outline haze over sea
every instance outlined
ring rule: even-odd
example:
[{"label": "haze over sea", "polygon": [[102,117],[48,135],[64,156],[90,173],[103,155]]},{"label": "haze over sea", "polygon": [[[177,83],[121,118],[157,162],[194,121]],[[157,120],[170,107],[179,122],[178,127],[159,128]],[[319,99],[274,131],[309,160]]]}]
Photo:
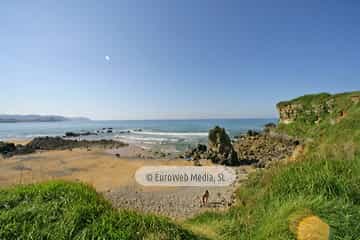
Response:
[{"label": "haze over sea", "polygon": [[[146,148],[150,148],[156,146],[172,146],[174,150],[182,150],[188,146],[199,143],[203,143],[207,141],[208,130],[216,125],[224,127],[231,136],[235,136],[245,132],[250,129],[259,130],[267,123],[272,122],[276,123],[277,119],[212,119],[190,120],[119,120],[97,121],[70,121],[48,122],[32,122],[10,123],[0,123],[0,140],[19,139],[29,139],[40,136],[62,136],[67,132],[88,132],[97,133],[97,135],[81,136],[81,138],[94,139],[114,139],[138,145]],[[108,132],[109,128],[111,128],[111,132]]]}]

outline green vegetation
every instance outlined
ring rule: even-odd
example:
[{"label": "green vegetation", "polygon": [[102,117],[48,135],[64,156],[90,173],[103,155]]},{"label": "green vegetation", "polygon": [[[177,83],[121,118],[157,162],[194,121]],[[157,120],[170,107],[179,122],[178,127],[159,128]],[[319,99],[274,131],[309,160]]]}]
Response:
[{"label": "green vegetation", "polygon": [[308,106],[314,103],[318,103],[322,102],[332,96],[328,93],[320,93],[318,94],[310,94],[299,97],[289,101],[283,101],[278,103],[277,106],[277,107],[281,107],[290,104],[300,103],[305,105]]},{"label": "green vegetation", "polygon": [[323,160],[307,160],[285,166],[277,166],[268,171],[264,171],[253,175],[246,185],[240,188],[237,194],[239,201],[238,205],[225,214],[211,214],[201,215],[187,222],[193,231],[202,233],[203,226],[216,232],[206,232],[207,236],[219,239],[295,239],[295,234],[291,231],[291,227],[299,215],[307,216],[310,212],[320,217],[331,226],[332,239],[360,239],[360,159],[353,160],[335,160],[331,161]]},{"label": "green vegetation", "polygon": [[111,208],[110,204],[99,195],[90,187],[83,184],[57,181],[37,185],[19,186],[4,190],[0,190],[0,239],[111,239],[198,239],[188,231],[181,229],[179,226],[165,218],[151,215],[142,215],[134,212],[122,210],[118,211]]},{"label": "green vegetation", "polygon": [[[315,95],[305,96],[286,103],[296,104],[300,104],[304,107],[302,111],[293,123],[289,124],[281,124],[277,127],[279,132],[305,139],[307,150],[306,158],[312,155],[312,158],[341,159],[353,159],[360,154],[360,101],[360,91],[356,92],[346,93],[332,95],[319,94],[317,99]],[[314,119],[320,119],[318,123],[314,123]]]},{"label": "green vegetation", "polygon": [[[296,239],[294,225],[300,217],[315,214],[324,220],[331,227],[331,239],[360,239],[360,103],[354,100],[353,96],[360,96],[360,92],[332,95],[325,94],[305,96],[291,101],[281,103],[277,106],[283,106],[289,104],[300,104],[304,107],[293,123],[279,125],[276,131],[305,139],[306,145],[305,151],[298,162],[278,164],[270,169],[258,171],[252,175],[245,185],[238,189],[237,196],[237,205],[224,214],[214,214],[206,213],[187,221],[186,225],[195,232],[217,239]],[[332,102],[329,109],[320,107],[329,100]],[[313,120],[320,115],[321,119],[317,125]],[[313,108],[321,109],[314,112]]]},{"label": "green vegetation", "polygon": [[165,218],[126,211],[117,211],[91,188],[81,184],[58,182],[26,186],[20,186],[0,191],[0,239],[12,239],[16,238],[29,239],[194,239],[251,239],[255,240],[272,239],[295,239],[296,224],[299,218],[313,214],[318,216],[331,227],[331,240],[344,239],[360,239],[360,104],[355,96],[360,96],[360,92],[333,95],[325,94],[305,96],[288,102],[279,103],[280,107],[290,104],[301,104],[301,109],[292,123],[279,125],[276,131],[304,139],[306,145],[305,150],[297,161],[289,163],[280,163],[269,169],[256,171],[237,192],[237,204],[226,212],[208,212],[186,221],[180,226]]},{"label": "green vegetation", "polygon": [[[290,124],[280,124],[278,128],[280,131],[290,135],[306,138],[310,138],[321,135],[323,131],[334,131],[333,127],[336,127],[336,123],[343,117],[346,122],[341,124],[341,127],[346,130],[356,130],[351,123],[357,120],[356,116],[359,116],[360,112],[360,108],[353,98],[356,96],[360,96],[360,91],[357,92],[354,92],[331,95],[324,93],[316,95],[307,95],[290,101],[277,103],[277,109],[282,108],[288,105],[296,106],[296,113],[294,117],[295,121]],[[334,132],[334,135],[338,134]],[[347,118],[345,117],[351,115]],[[318,121],[318,123],[314,122]]]}]

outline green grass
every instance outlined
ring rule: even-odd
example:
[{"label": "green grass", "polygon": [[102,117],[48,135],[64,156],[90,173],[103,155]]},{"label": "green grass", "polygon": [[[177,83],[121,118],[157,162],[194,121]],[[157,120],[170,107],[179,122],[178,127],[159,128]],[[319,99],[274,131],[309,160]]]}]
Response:
[{"label": "green grass", "polygon": [[[334,102],[333,112],[321,115],[322,121],[318,124],[313,123],[312,116],[306,115],[301,116],[296,121],[288,125],[280,124],[277,131],[305,139],[306,144],[305,153],[298,162],[286,164],[281,163],[267,170],[260,170],[250,176],[246,184],[237,190],[237,205],[224,214],[203,214],[187,221],[193,231],[201,233],[201,225],[211,230],[207,236],[217,239],[295,239],[294,225],[300,216],[314,214],[318,216],[331,227],[331,240],[339,239],[354,240],[360,239],[360,103],[354,104],[349,97],[356,95],[360,95],[360,91],[330,96],[329,94],[310,95],[278,104],[301,103],[305,110],[333,98]],[[336,118],[342,110],[348,115],[333,125],[330,120]]]},{"label": "green grass", "polygon": [[310,106],[313,103],[318,103],[328,99],[332,95],[328,93],[320,93],[318,94],[311,94],[302,96],[289,101],[283,101],[278,103],[277,106],[277,107],[281,107],[288,104],[299,103],[300,103],[306,106]]},{"label": "green grass", "polygon": [[122,210],[114,210],[108,202],[92,188],[83,184],[57,181],[47,183],[9,188],[0,190],[0,239],[199,239],[190,232],[181,228],[176,224],[165,218],[152,215],[148,215]]},{"label": "green grass", "polygon": [[[322,134],[323,131],[332,131],[333,122],[337,120],[343,111],[348,115],[353,115],[345,119],[352,121],[356,120],[355,114],[359,116],[360,112],[360,108],[359,104],[354,104],[351,99],[352,96],[360,96],[360,91],[356,92],[345,93],[333,95],[326,94],[308,95],[286,102],[282,102],[277,105],[278,107],[289,104],[299,104],[303,107],[299,110],[299,115],[296,120],[296,121],[290,124],[280,124],[278,127],[278,131],[294,136],[305,138],[312,138]],[[355,128],[348,124],[342,124],[343,128],[349,130],[354,130]],[[319,124],[313,124],[319,117],[321,118]],[[319,106],[318,113],[314,113],[314,109]],[[331,107],[327,106],[327,102],[331,102]],[[333,135],[337,135],[335,132]]]},{"label": "green grass", "polygon": [[298,215],[305,215],[310,212],[320,217],[331,226],[332,239],[360,239],[360,158],[352,160],[306,160],[292,164],[275,166],[271,169],[253,174],[247,184],[237,191],[238,204],[225,214],[203,214],[187,221],[195,232],[202,232],[196,229],[205,226],[216,231],[206,235],[217,239],[295,239],[295,235],[291,230],[292,221]]}]

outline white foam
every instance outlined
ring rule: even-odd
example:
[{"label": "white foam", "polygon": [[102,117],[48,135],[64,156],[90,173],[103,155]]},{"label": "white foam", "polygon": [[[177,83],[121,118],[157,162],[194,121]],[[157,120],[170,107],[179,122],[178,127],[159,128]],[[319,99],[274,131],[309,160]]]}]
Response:
[{"label": "white foam", "polygon": [[[141,141],[152,141],[161,142],[175,140],[173,139],[164,138],[150,137],[143,137],[127,135],[116,135],[115,138],[126,139],[126,140]],[[177,138],[176,141],[178,141]]]},{"label": "white foam", "polygon": [[135,131],[131,130],[130,132],[134,134],[137,134],[142,135],[140,134],[147,135],[152,135],[169,136],[197,136],[201,137],[208,136],[208,133],[206,132],[160,132],[142,131]]}]

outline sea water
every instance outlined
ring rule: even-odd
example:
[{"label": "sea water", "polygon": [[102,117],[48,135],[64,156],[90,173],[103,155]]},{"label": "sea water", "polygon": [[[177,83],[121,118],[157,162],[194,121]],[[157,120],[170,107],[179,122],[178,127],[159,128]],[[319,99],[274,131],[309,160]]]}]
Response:
[{"label": "sea water", "polygon": [[83,136],[80,138],[87,139],[111,139],[118,140],[148,148],[155,146],[166,146],[171,147],[176,151],[180,151],[192,145],[199,143],[206,143],[209,129],[217,125],[225,128],[228,134],[232,137],[243,133],[250,129],[255,130],[261,130],[265,124],[271,122],[276,123],[278,119],[202,119],[200,120],[120,120],[98,121],[74,121],[42,122],[0,123],[0,140],[5,141],[11,139],[29,139],[40,136],[62,136],[67,132],[88,132],[97,133],[97,135]]}]

